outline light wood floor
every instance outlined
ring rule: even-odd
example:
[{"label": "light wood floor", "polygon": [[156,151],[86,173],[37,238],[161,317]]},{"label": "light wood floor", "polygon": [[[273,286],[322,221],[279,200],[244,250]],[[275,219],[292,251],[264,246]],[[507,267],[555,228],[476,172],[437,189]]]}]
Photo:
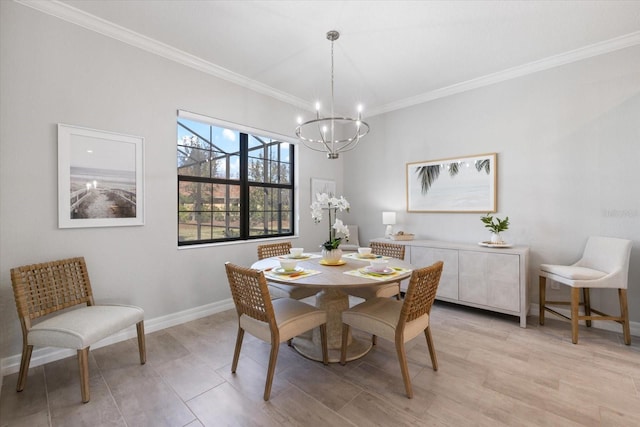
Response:
[{"label": "light wood floor", "polygon": [[433,335],[439,363],[439,372],[432,371],[423,336],[407,344],[415,397],[407,400],[393,346],[382,340],[367,356],[346,366],[322,364],[305,359],[283,343],[281,348],[270,402],[262,400],[269,346],[246,334],[237,374],[231,375],[230,366],[236,333],[235,311],[229,311],[147,335],[148,364],[139,366],[135,340],[128,341],[91,351],[91,402],[82,405],[75,357],[31,369],[25,392],[15,393],[16,374],[5,377],[0,399],[0,426],[353,426],[640,426],[640,338],[633,337],[631,347],[622,344],[622,335],[581,326],[579,345],[571,344],[569,323],[548,317],[545,327],[538,326],[536,317],[529,317],[527,329],[519,328],[517,319],[436,302],[432,314]]}]

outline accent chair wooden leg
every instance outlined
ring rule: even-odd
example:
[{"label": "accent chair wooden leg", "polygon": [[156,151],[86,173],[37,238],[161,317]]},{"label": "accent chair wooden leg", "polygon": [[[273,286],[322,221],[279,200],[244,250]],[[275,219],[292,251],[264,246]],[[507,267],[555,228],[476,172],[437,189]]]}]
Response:
[{"label": "accent chair wooden leg", "polygon": [[408,398],[411,399],[413,396],[411,381],[409,374],[405,349],[404,344],[405,343],[401,341],[401,337],[396,336],[396,349],[398,358],[405,387],[405,390]]},{"label": "accent chair wooden leg", "polygon": [[145,322],[141,321],[136,324],[137,333],[137,337],[139,350],[140,363],[145,365],[146,361],[146,348],[144,330],[144,323]]},{"label": "accent chair wooden leg", "polygon": [[628,308],[627,299],[627,289],[618,289],[619,298],[620,302],[620,309],[622,320],[623,332],[624,338],[624,342],[627,346],[631,344],[631,340],[630,329]]},{"label": "accent chair wooden leg", "polygon": [[18,379],[16,390],[18,392],[22,392],[26,385],[31,356],[33,350],[33,346],[24,344],[21,358],[21,362]]},{"label": "accent chair wooden leg", "polygon": [[89,355],[89,347],[77,350],[77,354],[80,376],[82,402],[85,403],[89,402],[90,398],[89,377],[88,359]]},{"label": "accent chair wooden leg", "polygon": [[239,325],[238,330],[236,342],[233,359],[231,369],[231,373],[235,373],[237,368],[239,357],[242,345],[244,333],[244,329],[242,329]]},{"label": "accent chair wooden leg", "polygon": [[396,296],[396,299],[399,301],[401,301],[401,285],[399,281],[398,283],[398,292]]},{"label": "accent chair wooden leg", "polygon": [[580,292],[580,288],[572,287],[571,290],[571,313],[572,335],[572,340],[573,344],[577,344],[578,340],[578,326],[579,308]]},{"label": "accent chair wooden leg", "polygon": [[327,328],[326,323],[321,325],[320,326],[321,341],[323,363],[324,365],[328,365],[329,361],[328,360],[328,355],[327,334]]},{"label": "accent chair wooden leg", "polygon": [[427,343],[430,356],[432,363],[432,367],[434,371],[438,371],[438,364],[432,337],[431,332],[430,326],[427,326],[427,327],[424,331]]},{"label": "accent chair wooden leg", "polygon": [[340,360],[340,364],[345,366],[346,362],[346,357],[347,349],[348,337],[350,326],[347,324],[343,324],[342,333],[341,353]]},{"label": "accent chair wooden leg", "polygon": [[264,400],[268,401],[269,399],[273,381],[279,348],[279,342],[272,340],[271,344],[271,348],[269,361],[264,394]]},{"label": "accent chair wooden leg", "polygon": [[539,279],[539,324],[544,325],[545,308],[546,298],[546,277],[540,276]]},{"label": "accent chair wooden leg", "polygon": [[[590,297],[590,289],[588,288],[583,288],[583,296],[584,306],[585,316],[591,316]],[[592,323],[593,322],[589,319],[586,320],[586,325],[587,327],[591,327]]]}]

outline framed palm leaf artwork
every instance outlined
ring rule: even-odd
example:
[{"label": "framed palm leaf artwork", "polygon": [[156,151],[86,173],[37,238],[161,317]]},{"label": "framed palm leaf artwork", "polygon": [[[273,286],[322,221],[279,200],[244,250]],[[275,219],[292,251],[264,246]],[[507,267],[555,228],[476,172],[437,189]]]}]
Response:
[{"label": "framed palm leaf artwork", "polygon": [[406,167],[407,199],[407,212],[460,212],[479,213],[496,212],[497,208],[496,192],[497,180],[497,157],[496,153],[478,155],[456,158],[450,158],[408,163]]}]

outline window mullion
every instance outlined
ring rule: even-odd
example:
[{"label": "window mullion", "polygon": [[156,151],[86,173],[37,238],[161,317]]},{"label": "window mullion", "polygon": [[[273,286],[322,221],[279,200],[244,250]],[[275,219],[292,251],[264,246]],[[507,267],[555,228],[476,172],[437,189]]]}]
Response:
[{"label": "window mullion", "polygon": [[248,135],[244,133],[240,133],[240,212],[240,237],[243,239],[247,239],[250,234],[249,230],[250,224],[249,212],[250,208],[249,204],[249,180],[248,176],[249,166],[249,162]]}]

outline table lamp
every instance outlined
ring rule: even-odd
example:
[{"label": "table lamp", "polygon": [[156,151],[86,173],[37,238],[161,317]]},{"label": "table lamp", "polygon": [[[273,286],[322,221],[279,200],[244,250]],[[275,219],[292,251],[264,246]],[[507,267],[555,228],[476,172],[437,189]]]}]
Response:
[{"label": "table lamp", "polygon": [[382,215],[382,219],[383,225],[386,225],[385,237],[390,239],[393,234],[393,230],[392,226],[396,224],[396,213],[394,212],[383,212]]}]

